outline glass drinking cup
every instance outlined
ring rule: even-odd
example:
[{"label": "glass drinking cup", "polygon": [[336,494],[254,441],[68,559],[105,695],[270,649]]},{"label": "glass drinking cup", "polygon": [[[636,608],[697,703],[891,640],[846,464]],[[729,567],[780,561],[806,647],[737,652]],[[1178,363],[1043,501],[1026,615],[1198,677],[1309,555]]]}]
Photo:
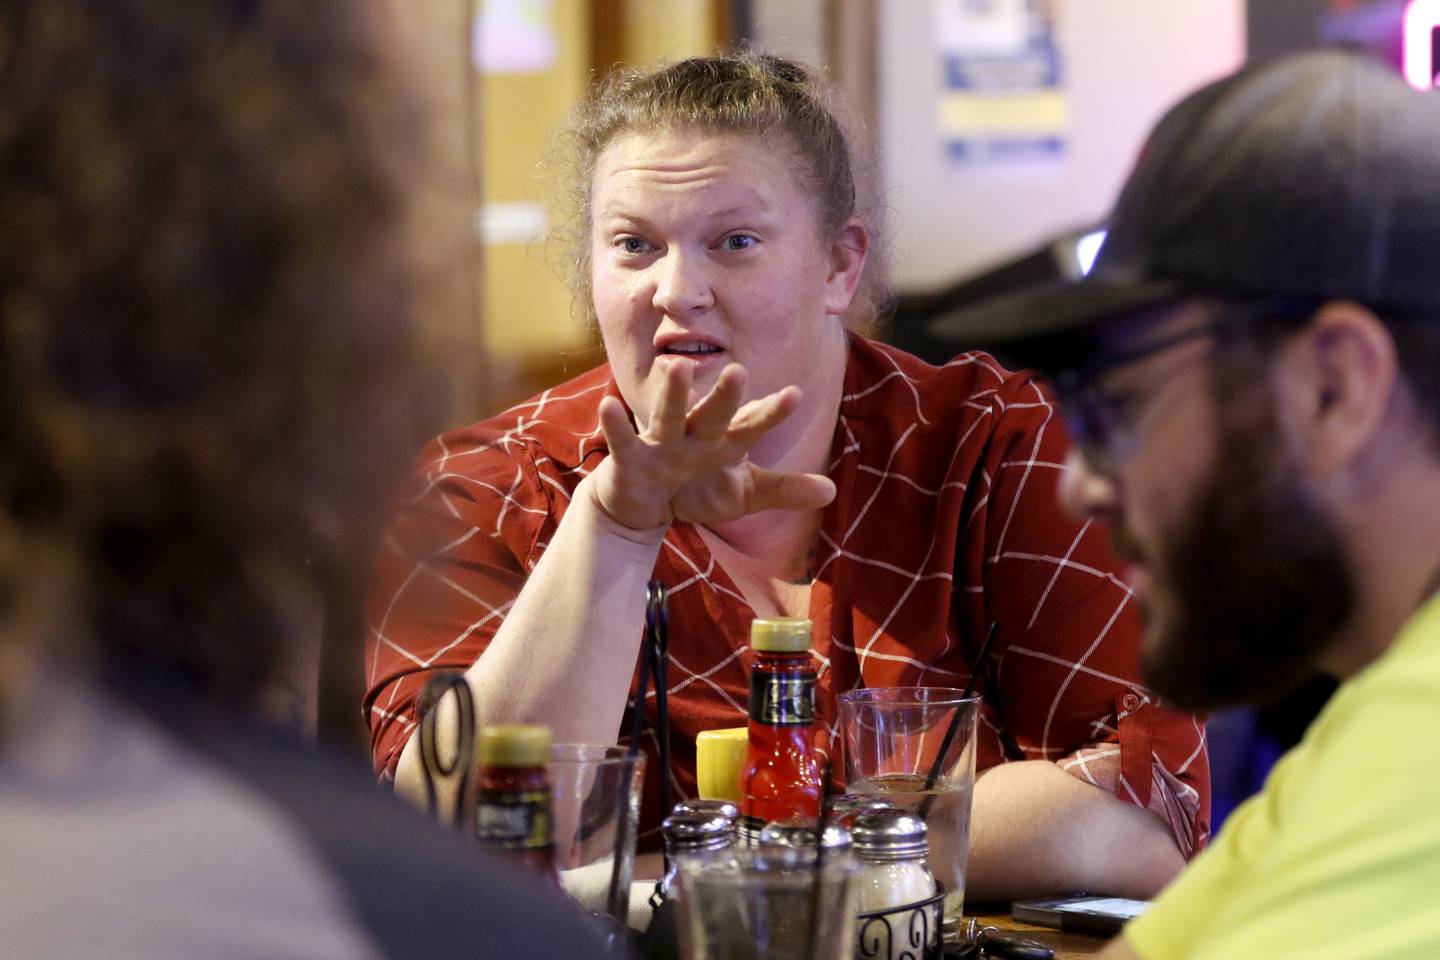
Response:
[{"label": "glass drinking cup", "polygon": [[[981,702],[978,697],[964,698],[962,690],[933,687],[858,688],[838,696],[847,793],[881,796],[901,808],[923,814],[927,829],[930,868],[946,891],[944,915],[947,926],[959,921],[963,908],[975,766],[975,733]],[[924,787],[939,758],[938,776],[932,788]],[[945,742],[953,724],[955,733]]]}]

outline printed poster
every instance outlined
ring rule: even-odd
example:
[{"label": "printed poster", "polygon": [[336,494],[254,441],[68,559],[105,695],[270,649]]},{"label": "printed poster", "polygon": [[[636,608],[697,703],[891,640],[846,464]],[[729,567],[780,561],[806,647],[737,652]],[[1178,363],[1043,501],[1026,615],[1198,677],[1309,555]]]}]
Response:
[{"label": "printed poster", "polygon": [[553,67],[559,54],[552,0],[475,0],[477,14],[474,19],[474,35],[471,39],[475,67],[483,74],[517,74],[545,72]]},{"label": "printed poster", "polygon": [[937,32],[941,58],[942,84],[937,121],[948,162],[957,166],[991,165],[1058,158],[1064,154],[1069,121],[1061,58],[1055,36],[1052,0],[936,0]]}]

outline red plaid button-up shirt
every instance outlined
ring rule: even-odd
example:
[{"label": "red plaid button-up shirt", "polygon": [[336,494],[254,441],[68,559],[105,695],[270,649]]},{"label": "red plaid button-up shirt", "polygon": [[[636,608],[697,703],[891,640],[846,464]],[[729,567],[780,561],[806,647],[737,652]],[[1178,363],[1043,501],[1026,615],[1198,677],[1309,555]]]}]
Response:
[{"label": "red plaid button-up shirt", "polygon": [[[1048,758],[1073,775],[1164,816],[1187,857],[1208,837],[1209,788],[1203,724],[1157,703],[1135,677],[1140,634],[1130,590],[1118,576],[1101,526],[1067,518],[1055,500],[1067,442],[1053,402],[1029,374],[1006,372],[984,353],[967,353],[938,368],[890,347],[853,336],[829,472],[839,492],[823,513],[810,601],[820,667],[816,699],[820,718],[834,733],[836,694],[863,684],[961,686],[977,670],[984,699],[976,766],[983,769],[1006,760]],[[365,709],[377,773],[391,775],[416,722],[416,698],[431,670],[465,670],[481,656],[555,531],[578,482],[608,454],[598,422],[598,402],[607,392],[619,396],[607,366],[601,366],[485,422],[442,435],[425,449],[383,547],[370,603]],[[694,738],[698,731],[746,723],[748,625],[755,614],[692,526],[678,522],[667,531],[653,576],[669,585],[671,771],[676,798],[694,795]],[[659,824],[658,768],[649,734],[644,834]],[[992,620],[1000,625],[986,664],[973,660]]]}]

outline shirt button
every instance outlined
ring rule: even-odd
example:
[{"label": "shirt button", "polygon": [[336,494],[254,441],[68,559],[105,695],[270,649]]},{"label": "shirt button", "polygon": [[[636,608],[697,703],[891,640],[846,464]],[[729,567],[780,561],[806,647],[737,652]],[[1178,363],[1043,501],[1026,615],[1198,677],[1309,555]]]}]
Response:
[{"label": "shirt button", "polygon": [[1121,703],[1122,709],[1128,713],[1139,709],[1142,700],[1136,695],[1131,693],[1123,696]]}]

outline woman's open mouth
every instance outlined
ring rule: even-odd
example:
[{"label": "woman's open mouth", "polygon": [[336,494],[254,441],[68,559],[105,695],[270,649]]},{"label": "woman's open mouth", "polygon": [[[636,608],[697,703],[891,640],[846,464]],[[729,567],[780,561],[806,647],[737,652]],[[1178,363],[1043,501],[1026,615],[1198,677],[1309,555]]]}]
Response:
[{"label": "woman's open mouth", "polygon": [[657,347],[657,363],[662,370],[675,363],[686,362],[698,369],[711,366],[710,362],[726,356],[728,352],[718,344],[698,339],[673,339]]},{"label": "woman's open mouth", "polygon": [[722,348],[711,344],[692,342],[690,343],[679,343],[662,348],[659,352],[661,356],[675,356],[699,358],[724,352]]}]

